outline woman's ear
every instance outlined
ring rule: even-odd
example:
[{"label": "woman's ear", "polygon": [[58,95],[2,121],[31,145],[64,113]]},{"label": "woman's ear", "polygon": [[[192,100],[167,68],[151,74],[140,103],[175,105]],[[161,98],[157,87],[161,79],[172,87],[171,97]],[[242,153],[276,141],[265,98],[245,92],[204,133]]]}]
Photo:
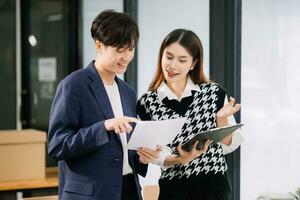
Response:
[{"label": "woman's ear", "polygon": [[193,70],[196,65],[198,61],[198,59],[195,59],[192,64],[190,70]]}]

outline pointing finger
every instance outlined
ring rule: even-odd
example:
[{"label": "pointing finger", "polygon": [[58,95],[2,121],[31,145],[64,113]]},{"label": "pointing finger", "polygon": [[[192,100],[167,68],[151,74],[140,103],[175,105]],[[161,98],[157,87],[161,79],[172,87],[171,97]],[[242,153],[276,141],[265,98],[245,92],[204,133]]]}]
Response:
[{"label": "pointing finger", "polygon": [[138,118],[130,117],[126,117],[125,117],[127,121],[128,119],[128,122],[139,122],[141,120],[136,119]]}]

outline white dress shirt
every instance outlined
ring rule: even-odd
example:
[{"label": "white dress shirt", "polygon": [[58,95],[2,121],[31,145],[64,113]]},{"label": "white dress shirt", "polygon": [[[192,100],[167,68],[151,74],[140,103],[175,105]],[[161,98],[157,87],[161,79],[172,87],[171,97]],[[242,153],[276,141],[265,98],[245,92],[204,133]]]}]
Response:
[{"label": "white dress shirt", "polygon": [[[119,91],[118,86],[114,80],[114,83],[111,85],[104,85],[110,101],[111,105],[115,118],[124,116],[122,107],[120,95]],[[123,149],[123,175],[130,174],[128,173],[133,173],[133,171],[129,164],[128,157],[128,149],[126,148],[127,144],[127,138],[126,133],[119,133],[120,136]]]}]

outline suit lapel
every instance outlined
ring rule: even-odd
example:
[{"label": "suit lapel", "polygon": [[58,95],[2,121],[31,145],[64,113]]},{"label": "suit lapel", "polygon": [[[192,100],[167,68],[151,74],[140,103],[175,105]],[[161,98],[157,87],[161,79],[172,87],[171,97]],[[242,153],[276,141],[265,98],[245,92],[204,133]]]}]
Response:
[{"label": "suit lapel", "polygon": [[[89,67],[85,68],[87,74],[90,78],[92,80],[89,85],[92,91],[101,110],[105,117],[105,119],[109,119],[114,118],[114,115],[110,101],[103,83],[101,78],[96,70],[94,65],[94,61],[93,61],[87,66]],[[120,95],[123,112],[124,116],[133,116],[134,114],[131,108],[130,96],[128,94],[128,89],[122,81],[117,77],[116,76],[115,80],[118,86],[119,91]],[[127,134],[127,142],[130,138],[131,134]],[[117,134],[117,135],[121,142],[121,140],[119,134]]]},{"label": "suit lapel", "polygon": [[[102,80],[99,75],[95,68],[94,63],[94,61],[92,61],[88,66],[86,69],[86,71],[88,75],[91,79],[92,80],[89,85],[93,93],[100,108],[100,109],[104,115],[105,119],[110,119],[114,118],[114,115],[111,104]],[[120,142],[121,142],[121,139],[119,134],[116,134]]]},{"label": "suit lapel", "polygon": [[[118,86],[119,91],[121,100],[122,107],[124,116],[133,117],[133,113],[131,109],[131,103],[133,102],[130,102],[131,99],[128,93],[128,89],[122,81],[121,81],[117,76],[115,80]],[[131,135],[130,133],[128,134],[127,132],[127,141],[129,141]]]},{"label": "suit lapel", "polygon": [[89,85],[94,95],[99,106],[105,117],[105,119],[109,119],[114,118],[114,116],[112,108],[106,91],[103,83],[94,66],[94,64],[95,63],[91,62],[86,69],[88,75],[92,80]]}]

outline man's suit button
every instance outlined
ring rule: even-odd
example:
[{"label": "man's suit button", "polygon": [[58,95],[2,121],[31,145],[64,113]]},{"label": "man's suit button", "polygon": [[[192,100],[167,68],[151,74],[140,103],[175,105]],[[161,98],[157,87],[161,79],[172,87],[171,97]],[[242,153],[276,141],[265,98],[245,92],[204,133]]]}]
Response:
[{"label": "man's suit button", "polygon": [[121,160],[118,158],[113,159],[118,162]]}]

